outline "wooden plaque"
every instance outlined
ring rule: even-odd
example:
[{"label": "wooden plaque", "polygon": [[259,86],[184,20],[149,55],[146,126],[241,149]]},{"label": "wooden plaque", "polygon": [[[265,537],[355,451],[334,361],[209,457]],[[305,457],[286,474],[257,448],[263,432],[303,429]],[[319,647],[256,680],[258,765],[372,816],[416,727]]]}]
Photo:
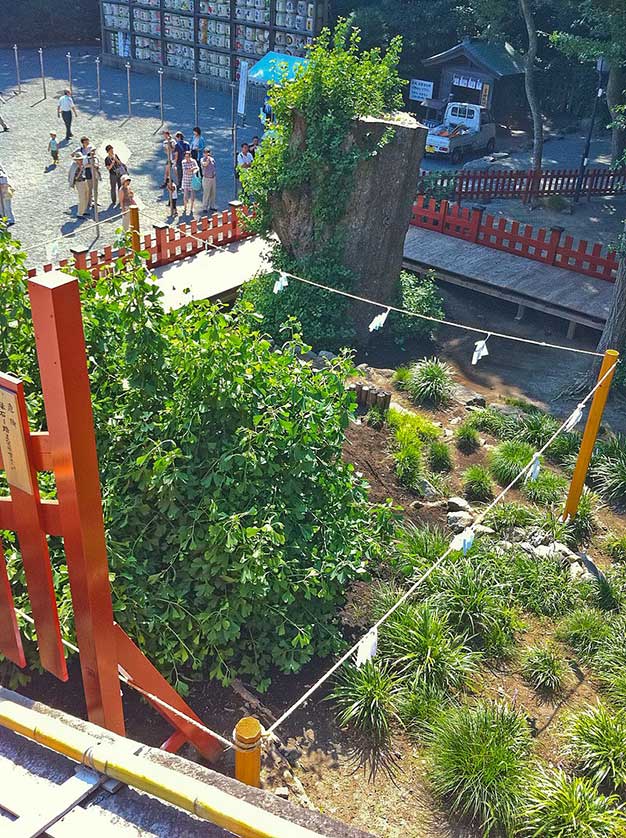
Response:
[{"label": "wooden plaque", "polygon": [[33,488],[24,432],[20,416],[18,397],[16,393],[0,387],[0,451],[9,485],[32,495]]}]

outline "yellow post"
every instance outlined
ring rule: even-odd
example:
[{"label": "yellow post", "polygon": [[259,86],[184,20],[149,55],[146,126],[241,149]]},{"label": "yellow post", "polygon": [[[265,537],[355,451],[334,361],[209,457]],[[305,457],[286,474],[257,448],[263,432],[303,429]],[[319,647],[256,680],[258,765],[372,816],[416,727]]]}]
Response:
[{"label": "yellow post", "polygon": [[138,252],[141,250],[140,236],[139,229],[140,231],[139,220],[139,210],[137,206],[131,206],[129,209],[129,226],[131,234],[131,246],[133,251]]},{"label": "yellow post", "polygon": [[[564,513],[565,518],[573,519],[577,512],[580,500],[604,410],[614,373],[614,369],[619,357],[619,352],[612,350],[606,350],[598,377],[598,381],[607,376],[594,394],[580,447],[576,465],[570,486]],[[610,373],[606,375],[610,368]]]},{"label": "yellow post", "polygon": [[241,782],[254,787],[260,787],[261,754],[261,745],[262,727],[259,721],[253,717],[244,717],[237,723],[234,733],[234,741],[242,750],[235,750],[235,778]]}]

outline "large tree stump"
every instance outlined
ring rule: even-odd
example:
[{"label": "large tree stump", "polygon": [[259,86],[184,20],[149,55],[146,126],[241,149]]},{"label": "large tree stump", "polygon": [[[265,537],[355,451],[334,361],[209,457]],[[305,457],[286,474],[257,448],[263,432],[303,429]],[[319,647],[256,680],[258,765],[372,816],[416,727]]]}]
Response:
[{"label": "large tree stump", "polygon": [[[315,184],[310,182],[295,190],[285,190],[275,195],[271,203],[274,230],[288,254],[297,259],[310,257],[321,251],[333,234],[339,233],[340,248],[339,259],[355,276],[354,294],[382,302],[392,302],[402,263],[404,243],[416,194],[416,186],[427,130],[408,114],[398,114],[387,120],[367,118],[356,121],[346,141],[346,150],[356,144],[360,149],[376,148],[387,131],[392,129],[392,136],[376,153],[367,157],[357,165],[345,211],[335,229],[315,233],[312,212]],[[369,305],[356,302],[350,307],[359,345],[365,345],[370,337],[368,326],[374,315],[381,312]],[[290,143],[293,152],[297,153],[306,144],[306,124],[301,114],[294,113],[294,128]]]}]

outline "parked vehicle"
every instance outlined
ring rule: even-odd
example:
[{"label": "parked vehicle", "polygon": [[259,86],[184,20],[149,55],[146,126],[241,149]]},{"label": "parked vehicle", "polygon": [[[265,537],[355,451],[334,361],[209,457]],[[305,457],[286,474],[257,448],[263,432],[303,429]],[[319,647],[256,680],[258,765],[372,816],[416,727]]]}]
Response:
[{"label": "parked vehicle", "polygon": [[482,106],[458,102],[452,102],[447,105],[443,122],[435,127],[430,129],[427,136],[425,151],[427,155],[445,155],[453,163],[460,163],[464,155],[470,151],[485,150],[488,154],[495,149],[496,125],[490,111]]}]

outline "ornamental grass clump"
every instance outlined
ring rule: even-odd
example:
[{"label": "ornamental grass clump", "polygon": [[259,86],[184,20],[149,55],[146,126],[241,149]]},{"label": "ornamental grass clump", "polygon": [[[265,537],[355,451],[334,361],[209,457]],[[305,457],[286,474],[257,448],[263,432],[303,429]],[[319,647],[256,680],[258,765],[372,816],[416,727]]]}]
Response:
[{"label": "ornamental grass clump", "polygon": [[611,533],[606,538],[603,545],[606,551],[614,562],[626,563],[626,535],[620,536]]},{"label": "ornamental grass clump", "polygon": [[410,379],[410,371],[408,367],[401,366],[396,369],[392,376],[392,381],[399,390],[405,390],[407,386]]},{"label": "ornamental grass clump", "polygon": [[410,577],[417,571],[421,571],[436,561],[447,549],[449,542],[448,534],[441,527],[431,524],[416,525],[411,522],[408,522],[396,530],[395,548],[391,561],[392,567],[406,577]]},{"label": "ornamental grass clump", "polygon": [[568,531],[566,542],[572,546],[576,547],[582,545],[587,545],[600,527],[600,520],[598,514],[600,503],[596,494],[586,487],[584,487],[583,492],[580,498],[577,512],[575,517],[570,521],[568,521]]},{"label": "ornamental grass clump", "polygon": [[490,452],[489,459],[490,470],[498,483],[503,486],[507,485],[531,462],[535,449],[530,444],[513,440],[509,440],[501,443]]},{"label": "ornamental grass clump", "polygon": [[557,638],[568,644],[585,662],[591,660],[597,652],[602,644],[610,635],[610,628],[606,618],[601,612],[591,608],[580,608],[564,617],[557,627]]},{"label": "ornamental grass clump", "polygon": [[428,459],[431,470],[435,472],[447,472],[451,471],[453,464],[451,451],[447,443],[441,440],[434,440],[429,447]]},{"label": "ornamental grass clump", "polygon": [[545,644],[528,648],[523,655],[521,671],[524,677],[536,690],[548,692],[556,692],[562,690],[567,681],[569,673],[569,666],[556,647],[550,644]]},{"label": "ornamental grass clump", "polygon": [[503,501],[495,506],[488,513],[485,518],[485,524],[496,530],[499,534],[506,535],[516,528],[523,528],[529,526],[534,523],[536,516],[532,509],[525,505],[514,501]]},{"label": "ornamental grass clump", "polygon": [[626,710],[609,707],[601,703],[580,713],[572,719],[567,729],[566,752],[577,771],[583,774],[597,785],[608,784],[615,790],[619,791],[626,787]]},{"label": "ornamental grass clump", "polygon": [[447,363],[433,357],[416,362],[410,369],[410,378],[406,388],[413,401],[417,404],[426,404],[438,407],[446,404],[451,400],[454,382],[451,368]]},{"label": "ornamental grass clump", "polygon": [[458,449],[466,454],[470,454],[476,451],[480,446],[480,439],[478,431],[468,420],[457,427],[455,431],[455,438]]},{"label": "ornamental grass clump", "polygon": [[475,556],[467,556],[452,564],[442,565],[428,580],[429,595],[427,601],[438,613],[444,616],[454,632],[463,637],[471,647],[491,655],[505,655],[513,644],[517,622],[510,607],[506,588],[495,579],[491,568],[476,560]]},{"label": "ornamental grass clump", "polygon": [[455,816],[468,817],[481,826],[485,837],[501,829],[506,835],[511,835],[516,827],[530,772],[531,736],[528,724],[523,714],[507,704],[479,701],[475,706],[465,705],[448,708],[436,717],[431,727],[431,740],[427,754],[428,774],[433,792],[447,804]]},{"label": "ornamental grass clump", "polygon": [[594,486],[602,496],[608,500],[619,501],[626,498],[626,450],[622,450],[619,454],[612,456],[599,455],[598,462],[590,471]]},{"label": "ornamental grass clump", "polygon": [[488,501],[494,497],[494,484],[492,478],[488,469],[480,465],[476,464],[469,467],[463,474],[463,491],[468,500],[473,501]]},{"label": "ornamental grass clump", "polygon": [[564,501],[568,486],[568,481],[559,475],[547,469],[542,469],[535,480],[526,480],[521,486],[521,492],[531,502],[546,506],[558,503]]},{"label": "ornamental grass clump", "polygon": [[368,736],[380,747],[388,742],[391,732],[391,723],[394,716],[398,694],[398,685],[397,680],[388,664],[374,657],[359,667],[355,665],[347,665],[341,669],[330,698],[334,702],[337,712],[337,721],[340,726],[351,728]]},{"label": "ornamental grass clump", "polygon": [[380,629],[380,653],[395,669],[407,682],[453,692],[465,686],[477,670],[477,657],[464,643],[462,639],[454,635],[445,617],[437,613],[427,605],[403,604]]},{"label": "ornamental grass clump", "polygon": [[541,769],[535,775],[528,791],[525,806],[519,817],[520,835],[524,838],[623,838],[626,827],[626,815],[618,797],[614,795],[608,797],[600,793],[595,784],[586,778],[570,777],[562,770]]}]

